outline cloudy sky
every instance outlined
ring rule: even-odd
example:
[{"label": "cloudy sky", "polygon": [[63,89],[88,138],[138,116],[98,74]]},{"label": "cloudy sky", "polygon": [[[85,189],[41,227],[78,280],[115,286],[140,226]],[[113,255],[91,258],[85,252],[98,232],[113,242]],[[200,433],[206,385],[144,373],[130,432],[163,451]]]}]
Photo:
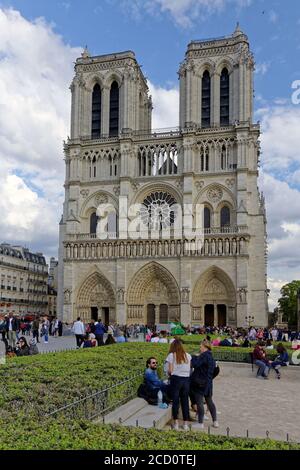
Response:
[{"label": "cloudy sky", "polygon": [[170,127],[178,124],[178,89],[177,70],[190,40],[231,34],[238,20],[249,37],[256,60],[255,89],[255,120],[260,120],[262,127],[262,160],[260,174],[260,187],[266,195],[268,219],[270,308],[275,307],[280,287],[285,283],[300,277],[300,99],[300,93],[291,87],[300,85],[300,14],[298,0],[187,0],[50,0],[0,0],[0,240],[28,245],[32,250],[41,250],[48,256],[57,256],[58,226],[62,208],[64,172],[62,141],[69,135],[70,93],[68,88],[73,74],[73,62],[86,44],[93,55],[133,49],[148,79],[154,103],[153,127]]}]

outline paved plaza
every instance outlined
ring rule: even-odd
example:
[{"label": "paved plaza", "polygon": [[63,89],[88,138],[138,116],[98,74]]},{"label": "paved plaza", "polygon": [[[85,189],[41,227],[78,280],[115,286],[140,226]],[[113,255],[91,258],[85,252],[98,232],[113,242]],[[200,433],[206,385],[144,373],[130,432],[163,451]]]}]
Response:
[{"label": "paved plaza", "polygon": [[[269,431],[269,437],[273,439],[286,440],[288,434],[291,441],[300,442],[300,408],[299,404],[300,390],[300,366],[291,366],[282,371],[282,377],[279,381],[275,376],[275,371],[270,371],[269,380],[260,380],[256,378],[256,367],[252,373],[251,365],[244,364],[220,363],[221,373],[214,381],[214,400],[219,412],[218,418],[220,429],[211,428],[211,434],[226,434],[229,426],[231,436],[237,436],[246,437],[247,429],[250,437],[266,437],[266,431]],[[205,421],[206,432],[208,426],[211,422]]]}]

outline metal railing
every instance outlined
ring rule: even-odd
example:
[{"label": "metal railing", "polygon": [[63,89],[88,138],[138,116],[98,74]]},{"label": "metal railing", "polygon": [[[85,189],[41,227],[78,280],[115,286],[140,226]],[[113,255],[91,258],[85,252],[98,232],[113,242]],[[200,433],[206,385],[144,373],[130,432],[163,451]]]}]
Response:
[{"label": "metal railing", "polygon": [[120,406],[137,396],[137,390],[140,383],[141,383],[144,372],[144,370],[130,377],[125,379],[86,396],[79,398],[78,400],[49,412],[44,415],[45,418],[57,417],[62,416],[65,418],[91,420],[97,418],[102,417],[104,423],[104,417],[107,413]]}]

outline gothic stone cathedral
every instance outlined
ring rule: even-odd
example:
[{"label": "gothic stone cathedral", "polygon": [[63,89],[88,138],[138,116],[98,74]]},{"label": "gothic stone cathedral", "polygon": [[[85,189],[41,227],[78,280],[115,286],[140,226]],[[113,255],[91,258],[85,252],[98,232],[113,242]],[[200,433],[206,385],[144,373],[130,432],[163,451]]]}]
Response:
[{"label": "gothic stone cathedral", "polygon": [[[76,63],[72,86],[71,138],[65,143],[66,178],[64,211],[60,226],[58,311],[62,313],[63,321],[71,322],[79,315],[84,321],[99,317],[106,322],[150,324],[179,320],[185,325],[217,325],[246,326],[246,317],[253,316],[255,326],[267,325],[266,253],[266,217],[263,197],[257,188],[260,126],[253,123],[253,79],[254,63],[247,37],[238,26],[232,36],[191,42],[179,70],[180,88],[180,105],[179,128],[167,131],[162,129],[154,133],[151,128],[152,103],[145,78],[132,51],[92,57],[86,49]],[[204,218],[202,245],[188,243],[183,232],[172,230],[177,213],[172,207],[186,207],[202,203]],[[121,200],[130,206],[140,203],[141,225],[154,229],[154,236],[131,238],[125,229],[128,218],[120,206]],[[99,237],[99,204],[114,208],[106,219],[107,238]],[[161,228],[170,226],[169,236],[165,237]],[[157,208],[160,214],[158,224],[153,215]]]}]

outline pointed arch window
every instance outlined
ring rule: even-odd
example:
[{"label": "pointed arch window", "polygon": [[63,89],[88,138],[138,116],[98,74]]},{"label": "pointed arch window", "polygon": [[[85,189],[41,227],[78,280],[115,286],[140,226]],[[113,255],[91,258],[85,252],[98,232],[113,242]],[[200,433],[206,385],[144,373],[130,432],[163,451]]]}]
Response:
[{"label": "pointed arch window", "polygon": [[208,148],[204,148],[201,153],[200,158],[200,164],[201,172],[208,172],[209,170],[209,150]]},{"label": "pointed arch window", "polygon": [[222,228],[230,226],[230,210],[228,206],[223,206],[221,210],[221,214],[220,216],[221,220],[220,220]]},{"label": "pointed arch window", "polygon": [[205,207],[204,210],[204,229],[208,229],[211,228],[211,210],[207,207]]},{"label": "pointed arch window", "polygon": [[96,234],[97,227],[98,217],[96,213],[97,212],[93,212],[90,217],[90,234]]},{"label": "pointed arch window", "polygon": [[117,136],[119,131],[119,88],[118,84],[115,80],[111,85],[110,94],[110,104],[109,125],[109,135],[112,136]]},{"label": "pointed arch window", "polygon": [[224,145],[222,145],[220,156],[220,166],[221,170],[225,170],[227,167],[227,153],[226,146]]},{"label": "pointed arch window", "polygon": [[101,89],[99,85],[100,84],[96,84],[93,89],[92,98],[92,130],[91,135],[92,133],[92,139],[95,139],[100,137],[101,131]]},{"label": "pointed arch window", "polygon": [[225,126],[229,125],[229,74],[227,68],[224,68],[221,73],[220,82],[220,124],[221,126]]},{"label": "pointed arch window", "polygon": [[202,95],[201,116],[201,123],[202,127],[210,127],[211,115],[210,117],[211,101],[211,78],[209,72],[206,70],[203,75],[202,80]]}]

